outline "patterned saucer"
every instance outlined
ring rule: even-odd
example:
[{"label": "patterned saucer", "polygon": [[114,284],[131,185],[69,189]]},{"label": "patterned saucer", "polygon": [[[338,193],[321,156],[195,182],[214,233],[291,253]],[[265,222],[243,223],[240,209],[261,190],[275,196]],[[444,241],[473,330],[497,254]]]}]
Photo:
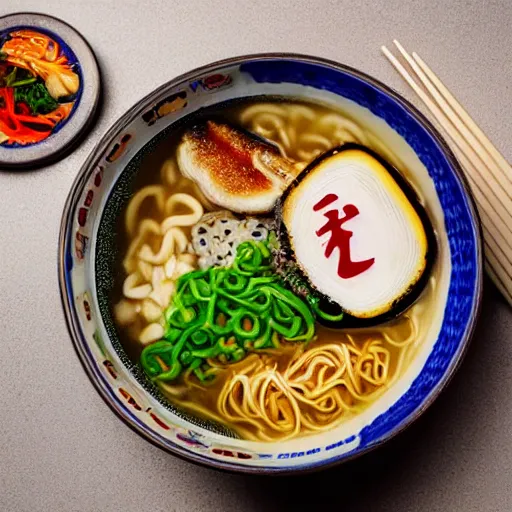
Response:
[{"label": "patterned saucer", "polygon": [[19,13],[0,18],[0,169],[17,169],[38,167],[60,158],[76,145],[94,119],[100,96],[100,72],[94,55],[88,44],[78,32],[66,23],[50,16],[31,13]]}]

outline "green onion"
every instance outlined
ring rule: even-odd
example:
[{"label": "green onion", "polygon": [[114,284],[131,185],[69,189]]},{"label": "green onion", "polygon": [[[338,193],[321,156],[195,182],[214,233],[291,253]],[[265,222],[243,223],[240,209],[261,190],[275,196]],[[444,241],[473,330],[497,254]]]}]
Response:
[{"label": "green onion", "polygon": [[143,348],[140,364],[150,379],[158,381],[173,381],[184,371],[193,372],[200,381],[212,376],[207,370],[212,369],[206,360],[217,358],[220,362],[227,363],[241,361],[249,352],[280,346],[280,337],[287,341],[310,341],[315,333],[315,322],[312,307],[284,287],[278,275],[271,271],[271,254],[267,242],[246,241],[239,245],[233,266],[226,268],[211,268],[206,271],[193,271],[179,278],[172,304],[165,312],[166,330],[165,339]]}]

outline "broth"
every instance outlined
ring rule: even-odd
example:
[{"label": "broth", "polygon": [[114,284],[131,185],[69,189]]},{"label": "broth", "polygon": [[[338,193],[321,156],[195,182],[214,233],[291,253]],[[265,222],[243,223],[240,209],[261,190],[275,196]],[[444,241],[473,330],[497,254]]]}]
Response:
[{"label": "broth", "polygon": [[[368,147],[399,167],[391,151],[371,133],[346,114],[325,106],[298,101],[290,102],[272,98],[239,102],[223,108],[204,111],[175,129],[144,160],[134,186],[135,193],[119,221],[118,231],[124,233],[119,252],[122,256],[116,264],[116,284],[112,295],[113,312],[124,348],[131,359],[138,362],[148,347],[162,345],[162,352],[145,360],[159,367],[155,370],[160,376],[180,365],[182,371],[168,380],[154,379],[169,401],[196,415],[222,422],[246,439],[270,441],[281,440],[329,429],[359,413],[383,393],[402,375],[425,339],[429,316],[435,305],[437,266],[433,267],[431,276],[419,299],[396,319],[372,327],[335,329],[315,322],[313,336],[303,341],[286,341],[286,336],[273,333],[271,345],[256,350],[251,339],[245,345],[235,338],[240,360],[223,352],[213,357],[203,358],[201,365],[192,368],[184,354],[189,348],[180,352],[180,363],[172,362],[181,338],[160,342],[173,336],[166,313],[190,272],[196,271],[201,263],[201,256],[195,253],[192,241],[195,227],[205,213],[223,210],[206,197],[200,185],[181,174],[176,152],[188,129],[205,119],[217,119],[256,134],[274,144],[281,156],[289,160],[298,172],[317,156],[340,144],[354,142]],[[204,287],[210,284],[208,274],[197,274],[197,283]],[[276,281],[272,286],[276,298],[280,289]],[[273,231],[271,222],[258,229]],[[271,271],[265,269],[253,276],[267,275]],[[170,228],[164,234],[162,227],[166,221]],[[256,325],[254,320],[248,323],[247,331]],[[301,320],[307,324],[308,315],[306,311]],[[248,217],[267,219],[267,215]],[[305,327],[299,332],[305,338]]]}]

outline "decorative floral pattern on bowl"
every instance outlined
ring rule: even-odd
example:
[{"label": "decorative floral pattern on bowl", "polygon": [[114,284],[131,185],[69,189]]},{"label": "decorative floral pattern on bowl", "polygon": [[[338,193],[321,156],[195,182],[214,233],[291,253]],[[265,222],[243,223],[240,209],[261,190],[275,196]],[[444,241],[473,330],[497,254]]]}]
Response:
[{"label": "decorative floral pattern on bowl", "polygon": [[[354,457],[386,441],[416,419],[434,399],[457,367],[472,333],[480,304],[482,280],[481,244],[477,216],[455,159],[437,133],[421,114],[385,86],[359,72],[338,64],[315,58],[291,55],[264,55],[237,58],[204,67],[169,82],[139,102],[112,127],[85,163],[74,184],[66,205],[61,228],[59,270],[62,299],[74,345],[93,383],[111,408],[130,426],[151,442],[168,451],[207,465],[244,472],[267,473],[293,472],[323,467]],[[263,95],[303,97],[320,102],[358,107],[400,146],[398,154],[414,172],[418,172],[431,190],[432,212],[444,223],[447,241],[443,257],[446,305],[434,327],[432,341],[418,355],[409,372],[362,415],[328,432],[279,443],[263,443],[240,440],[225,427],[198,420],[169,405],[126,355],[120,343],[108,311],[108,290],[111,285],[112,233],[113,222],[130,195],[130,184],[137,171],[140,160],[183,117],[203,107],[245,97]]]}]

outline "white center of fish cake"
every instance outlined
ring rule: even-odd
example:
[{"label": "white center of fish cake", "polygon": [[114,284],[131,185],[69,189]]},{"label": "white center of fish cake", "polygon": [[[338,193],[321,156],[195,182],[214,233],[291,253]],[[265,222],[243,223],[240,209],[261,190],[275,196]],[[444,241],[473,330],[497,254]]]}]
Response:
[{"label": "white center of fish cake", "polygon": [[426,265],[427,251],[427,238],[420,218],[403,191],[385,167],[370,155],[358,150],[348,150],[327,157],[305,176],[286,199],[283,216],[297,261],[312,283],[321,293],[331,298],[354,316],[368,318],[387,312],[420,278]]}]

